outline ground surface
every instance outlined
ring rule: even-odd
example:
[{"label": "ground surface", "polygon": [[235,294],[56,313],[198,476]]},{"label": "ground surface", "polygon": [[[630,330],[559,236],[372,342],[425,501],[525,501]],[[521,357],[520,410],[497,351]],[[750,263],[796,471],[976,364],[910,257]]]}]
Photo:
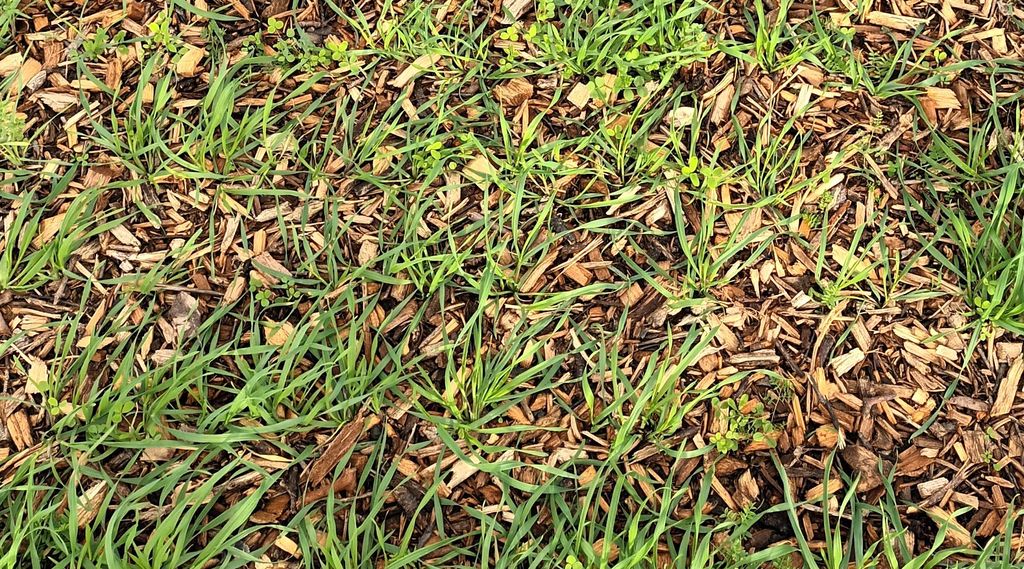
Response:
[{"label": "ground surface", "polygon": [[1006,0],[824,0],[817,3],[567,0],[448,1],[214,0],[200,1],[0,0],[0,354],[0,566],[5,567],[766,567],[925,567],[948,560],[1004,568],[1019,560],[1024,438],[1020,423],[1024,297],[1021,188],[1024,9]]}]

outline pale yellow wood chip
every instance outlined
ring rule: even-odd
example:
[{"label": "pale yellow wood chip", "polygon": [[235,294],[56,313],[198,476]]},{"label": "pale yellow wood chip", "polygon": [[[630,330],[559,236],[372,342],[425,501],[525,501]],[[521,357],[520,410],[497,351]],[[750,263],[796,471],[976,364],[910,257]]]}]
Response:
[{"label": "pale yellow wood chip", "polygon": [[357,255],[357,259],[361,266],[367,266],[377,257],[378,249],[377,243],[366,238],[360,245],[360,248]]},{"label": "pale yellow wood chip", "polygon": [[938,507],[932,507],[924,510],[933,520],[937,526],[946,528],[946,533],[945,540],[954,546],[961,547],[972,545],[973,541],[968,531],[952,515]]},{"label": "pale yellow wood chip", "polygon": [[9,92],[15,93],[28,86],[35,76],[42,71],[42,64],[35,59],[30,57],[22,62],[18,73],[18,77],[12,82],[9,88]]},{"label": "pale yellow wood chip", "polygon": [[664,119],[666,123],[676,128],[686,128],[691,126],[695,113],[695,109],[692,107],[685,106],[673,109],[666,114]]},{"label": "pale yellow wood chip", "polygon": [[929,19],[899,15],[878,11],[873,11],[867,14],[867,21],[873,24],[886,27],[891,29],[903,31],[912,31],[918,27],[927,23]]},{"label": "pale yellow wood chip", "polygon": [[268,252],[262,252],[251,259],[255,268],[272,279],[271,285],[277,282],[276,275],[283,275],[288,277],[292,276],[291,272],[279,262]]},{"label": "pale yellow wood chip", "polygon": [[479,471],[479,460],[470,456],[469,458],[474,462],[468,462],[464,460],[460,460],[454,464],[451,470],[451,476],[445,484],[450,491],[466,480],[474,474]]},{"label": "pale yellow wood chip", "polygon": [[22,54],[18,52],[16,52],[7,56],[0,60],[0,75],[5,76],[9,75],[17,70],[21,69],[24,60]]},{"label": "pale yellow wood chip", "polygon": [[389,82],[390,85],[397,88],[402,88],[419,75],[425,71],[435,66],[440,60],[442,56],[439,54],[425,54],[420,56],[398,74],[394,79]]},{"label": "pale yellow wood chip", "polygon": [[57,234],[66,217],[66,213],[61,213],[43,220],[39,230],[32,243],[36,248],[41,248],[52,240]]},{"label": "pale yellow wood chip", "polygon": [[41,393],[47,388],[48,382],[48,369],[46,363],[42,360],[33,356],[27,357],[29,366],[27,371],[28,379],[25,388],[25,392],[29,394],[34,394]]},{"label": "pale yellow wood chip", "polygon": [[137,248],[141,247],[141,243],[123,224],[119,224],[110,229],[110,233],[116,240],[125,245]]},{"label": "pale yellow wood chip", "polygon": [[591,96],[591,88],[585,83],[579,82],[570,91],[567,96],[567,100],[579,109],[584,109],[587,105]]},{"label": "pale yellow wood chip", "polygon": [[247,284],[245,277],[241,276],[235,277],[225,290],[222,299],[222,304],[229,304],[234,302],[240,298],[244,292]]},{"label": "pale yellow wood chip", "polygon": [[501,23],[506,25],[514,23],[519,20],[524,13],[533,5],[534,0],[505,0],[502,4],[502,12]]}]

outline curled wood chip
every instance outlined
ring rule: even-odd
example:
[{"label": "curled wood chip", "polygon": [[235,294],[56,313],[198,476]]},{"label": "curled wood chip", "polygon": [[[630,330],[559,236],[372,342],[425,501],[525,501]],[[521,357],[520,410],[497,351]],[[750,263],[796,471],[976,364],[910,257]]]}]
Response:
[{"label": "curled wood chip", "polygon": [[759,496],[760,490],[758,485],[749,470],[745,470],[740,476],[737,481],[738,500],[744,506],[748,506],[754,503]]},{"label": "curled wood chip", "polygon": [[6,418],[6,427],[11,441],[17,450],[23,450],[32,446],[34,442],[29,422],[27,416],[24,411],[19,409]]},{"label": "curled wood chip", "polygon": [[715,99],[713,108],[710,117],[710,121],[714,124],[721,124],[728,118],[730,109],[736,90],[735,86],[731,82],[718,93]]}]

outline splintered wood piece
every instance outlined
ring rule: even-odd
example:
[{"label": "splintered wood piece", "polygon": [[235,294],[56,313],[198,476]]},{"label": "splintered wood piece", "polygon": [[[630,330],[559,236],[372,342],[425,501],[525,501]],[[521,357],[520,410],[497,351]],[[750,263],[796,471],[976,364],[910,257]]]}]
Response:
[{"label": "splintered wood piece", "polygon": [[532,97],[534,91],[533,84],[524,78],[518,77],[509,80],[493,89],[494,96],[502,106],[509,107],[516,107]]},{"label": "splintered wood piece", "polygon": [[714,103],[710,117],[712,123],[717,125],[722,123],[728,118],[732,100],[735,95],[736,89],[734,84],[729,83],[721,90],[715,98]]},{"label": "splintered wood piece", "polygon": [[17,450],[24,450],[30,447],[34,444],[34,439],[31,431],[31,427],[25,412],[19,409],[7,417],[6,422],[6,428],[11,441]]},{"label": "splintered wood piece", "polygon": [[87,525],[95,518],[99,511],[108,489],[107,483],[102,481],[94,484],[87,489],[83,494],[78,497],[76,514],[78,527],[83,528]]},{"label": "splintered wood piece", "polygon": [[1010,367],[1006,375],[1000,384],[995,401],[992,406],[991,415],[995,417],[1008,414],[1011,409],[1019,389],[1021,379],[1024,374],[1024,358],[1018,357]]},{"label": "splintered wood piece", "polygon": [[916,484],[918,491],[923,498],[927,498],[946,487],[949,483],[948,479],[944,477],[940,477],[927,481]]},{"label": "splintered wood piece", "polygon": [[760,495],[760,489],[749,470],[745,470],[737,480],[737,497],[740,503],[745,507],[754,503]]}]

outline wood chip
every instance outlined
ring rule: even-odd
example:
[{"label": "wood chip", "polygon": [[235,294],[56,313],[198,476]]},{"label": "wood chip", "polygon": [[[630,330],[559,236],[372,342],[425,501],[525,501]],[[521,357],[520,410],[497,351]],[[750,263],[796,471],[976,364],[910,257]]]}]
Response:
[{"label": "wood chip", "polygon": [[471,181],[481,189],[486,190],[490,185],[494,177],[498,172],[489,159],[483,155],[477,155],[469,160],[462,170],[462,175],[467,179]]},{"label": "wood chip", "polygon": [[836,375],[841,377],[845,375],[857,365],[864,361],[865,355],[863,351],[858,347],[848,352],[832,359],[831,363]]},{"label": "wood chip", "polygon": [[965,547],[973,544],[973,540],[969,532],[950,514],[944,510],[938,507],[932,507],[924,510],[940,528],[945,528],[946,532],[945,540],[951,545],[958,547]]},{"label": "wood chip", "polygon": [[955,93],[952,89],[936,87],[927,87],[925,94],[929,99],[936,109],[961,109],[961,104]]},{"label": "wood chip", "polygon": [[319,485],[328,474],[332,472],[342,459],[355,445],[364,433],[367,425],[365,418],[365,411],[361,409],[354,418],[343,426],[331,440],[318,458],[313,461],[303,477],[307,483],[313,486]]},{"label": "wood chip", "polygon": [[877,11],[873,11],[867,14],[867,21],[873,24],[886,27],[894,30],[907,31],[912,31],[918,27],[927,23],[929,19],[918,18]]},{"label": "wood chip", "polygon": [[1008,414],[1020,389],[1020,385],[1021,379],[1024,374],[1024,358],[1018,357],[1012,364],[999,386],[996,397],[991,410],[991,416],[996,417]]},{"label": "wood chip", "polygon": [[94,482],[83,494],[78,497],[76,513],[77,521],[77,527],[81,529],[87,525],[96,517],[100,510],[108,489],[107,482]]},{"label": "wood chip", "polygon": [[418,57],[392,80],[388,83],[393,87],[402,88],[422,73],[434,67],[443,57],[439,54],[425,54]]},{"label": "wood chip", "polygon": [[882,479],[879,470],[879,459],[876,454],[864,446],[857,444],[853,444],[847,446],[842,452],[842,456],[846,461],[857,473],[861,477],[857,486],[857,491],[863,493],[874,489],[882,485]]},{"label": "wood chip", "polygon": [[686,128],[691,126],[696,112],[693,107],[684,106],[673,109],[667,113],[664,119],[666,123],[676,128]]},{"label": "wood chip", "polygon": [[184,52],[180,56],[175,66],[175,70],[178,75],[185,77],[195,77],[201,70],[201,63],[206,54],[205,49],[195,46],[187,45]]},{"label": "wood chip", "polygon": [[502,8],[501,23],[507,25],[512,24],[519,20],[529,9],[533,4],[535,0],[506,0],[501,3]]},{"label": "wood chip", "polygon": [[493,89],[494,98],[503,106],[508,107],[514,107],[518,106],[532,97],[534,91],[533,84],[525,78],[518,77],[509,80]]},{"label": "wood chip", "polygon": [[24,411],[19,409],[8,416],[6,420],[6,427],[11,441],[17,450],[23,450],[33,446],[34,440],[28,418]]},{"label": "wood chip", "polygon": [[276,346],[281,346],[285,345],[294,333],[295,327],[289,322],[285,321],[283,322],[272,322],[264,324],[264,331],[267,343]]}]

